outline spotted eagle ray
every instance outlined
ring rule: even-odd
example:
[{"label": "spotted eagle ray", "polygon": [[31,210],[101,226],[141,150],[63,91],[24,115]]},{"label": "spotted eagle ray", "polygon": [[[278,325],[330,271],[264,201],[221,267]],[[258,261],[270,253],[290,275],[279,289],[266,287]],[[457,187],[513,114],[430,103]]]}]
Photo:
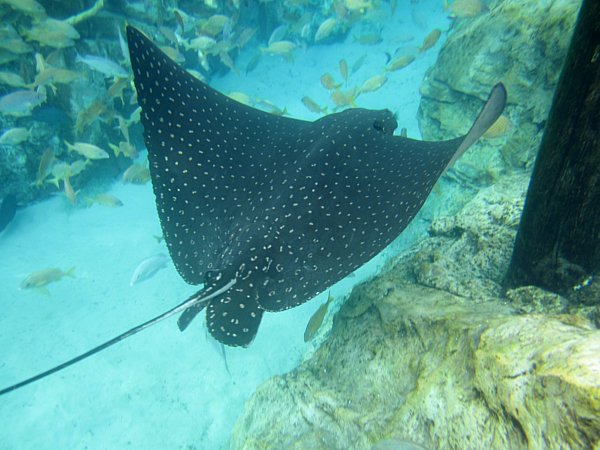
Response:
[{"label": "spotted eagle ray", "polygon": [[273,115],[236,102],[200,81],[170,59],[140,31],[128,25],[127,36],[138,101],[142,109],[142,121],[156,203],[164,237],[176,269],[187,283],[203,286],[194,295],[172,309],[64,363],[0,391],[0,396],[65,368],[182,311],[178,325],[181,331],[205,308],[207,328],[216,341],[229,346],[248,346],[256,336],[264,311],[282,311],[304,303],[360,267],[390,244],[417,214],[440,175],[495,122],[505,107],[506,91],[501,83],[496,85],[467,135],[443,142],[425,142],[392,135],[398,124],[390,110],[349,109],[311,122]]}]

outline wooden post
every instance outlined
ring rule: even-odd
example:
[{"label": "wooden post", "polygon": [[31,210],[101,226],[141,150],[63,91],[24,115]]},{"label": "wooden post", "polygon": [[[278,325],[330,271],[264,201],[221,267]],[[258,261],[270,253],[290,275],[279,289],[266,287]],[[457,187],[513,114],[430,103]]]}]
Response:
[{"label": "wooden post", "polygon": [[554,95],[553,102],[533,171],[509,269],[505,280],[507,287],[534,285],[565,295],[572,294],[576,286],[587,280],[600,279],[600,0],[583,0],[565,64]]}]

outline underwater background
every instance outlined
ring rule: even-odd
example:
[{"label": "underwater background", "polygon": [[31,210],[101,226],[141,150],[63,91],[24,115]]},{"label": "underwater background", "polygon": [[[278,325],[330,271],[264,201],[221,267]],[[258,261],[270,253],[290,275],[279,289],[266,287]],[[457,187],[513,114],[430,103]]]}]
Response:
[{"label": "underwater background", "polygon": [[[0,0],[0,176],[2,269],[0,273],[0,389],[63,362],[176,305],[198,289],[183,282],[169,259],[156,211],[126,45],[125,24],[142,29],[170,57],[211,86],[238,101],[272,113],[311,121],[346,108],[390,109],[410,139],[447,140],[466,133],[495,82],[504,81],[509,94],[507,108],[496,124],[439,181],[422,210],[397,240],[375,259],[313,300],[291,310],[265,316],[256,339],[249,348],[223,348],[210,337],[200,319],[182,334],[170,319],[90,359],[0,398],[0,449],[120,448],[233,449],[284,448],[528,448],[590,448],[599,441],[598,305],[573,310],[566,300],[534,289],[514,289],[505,295],[500,284],[509,260],[529,178],[580,4],[574,0],[271,0],[139,0],[56,1]],[[551,367],[560,381],[553,397],[570,412],[563,432],[551,417],[557,408],[529,382],[506,386],[494,376],[525,372],[533,357],[566,341],[572,360]],[[525,336],[548,343],[542,350],[519,346]],[[542,318],[547,313],[571,313],[570,321]],[[540,401],[529,415],[523,412],[536,398]]]}]

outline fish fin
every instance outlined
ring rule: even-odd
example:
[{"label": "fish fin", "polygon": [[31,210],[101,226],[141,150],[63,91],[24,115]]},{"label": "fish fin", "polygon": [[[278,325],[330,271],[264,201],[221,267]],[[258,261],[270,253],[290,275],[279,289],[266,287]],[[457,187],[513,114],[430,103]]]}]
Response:
[{"label": "fish fin", "polygon": [[220,343],[219,343],[224,364],[226,371],[231,378],[231,373],[229,368],[228,365],[226,353],[226,350],[224,344]]},{"label": "fish fin", "polygon": [[115,157],[118,157],[120,153],[120,148],[114,144],[110,143],[108,143],[109,147],[113,150]]},{"label": "fish fin", "polygon": [[51,295],[50,291],[46,288],[42,286],[38,286],[40,287],[34,287],[35,291],[48,297],[51,297]]},{"label": "fish fin", "polygon": [[45,181],[48,183],[52,184],[58,189],[59,189],[59,185],[60,179],[56,177]]},{"label": "fish fin", "polygon": [[335,299],[336,298],[332,296],[330,291],[329,290],[328,295],[326,302],[327,307],[329,307],[331,304]]},{"label": "fish fin", "polygon": [[68,276],[72,278],[76,278],[74,274],[75,268],[75,266],[74,266],[70,268],[65,272],[65,276]]},{"label": "fish fin", "polygon": [[64,142],[67,147],[68,153],[72,153],[70,152],[74,151],[74,146],[71,144],[66,140],[64,140]]}]

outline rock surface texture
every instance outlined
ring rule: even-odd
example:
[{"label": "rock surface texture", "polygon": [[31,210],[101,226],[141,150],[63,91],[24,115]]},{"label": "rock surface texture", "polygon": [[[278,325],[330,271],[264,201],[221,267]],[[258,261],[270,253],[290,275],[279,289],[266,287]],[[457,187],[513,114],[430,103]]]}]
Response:
[{"label": "rock surface texture", "polygon": [[330,336],[311,358],[289,374],[273,378],[260,387],[247,404],[236,425],[231,441],[231,449],[370,449],[380,441],[390,439],[411,441],[429,448],[494,449],[598,448],[600,444],[600,332],[585,315],[567,314],[564,300],[531,288],[509,291],[508,300],[501,299],[499,281],[508,261],[522,203],[523,181],[514,180],[485,189],[456,217],[434,221],[429,237],[391,263],[387,270],[376,279],[358,286],[334,318]]},{"label": "rock surface texture", "polygon": [[422,99],[419,112],[420,127],[424,139],[435,140],[456,136],[467,131],[472,119],[481,107],[493,85],[502,80],[508,90],[508,105],[504,115],[508,120],[505,128],[488,140],[483,148],[472,149],[451,169],[449,176],[461,181],[464,186],[493,184],[502,174],[519,169],[530,168],[537,152],[553,95],[574,27],[580,0],[527,0],[519,1],[493,0],[489,6],[489,12],[473,18],[458,19],[452,29],[435,65],[429,70],[421,87]]}]

